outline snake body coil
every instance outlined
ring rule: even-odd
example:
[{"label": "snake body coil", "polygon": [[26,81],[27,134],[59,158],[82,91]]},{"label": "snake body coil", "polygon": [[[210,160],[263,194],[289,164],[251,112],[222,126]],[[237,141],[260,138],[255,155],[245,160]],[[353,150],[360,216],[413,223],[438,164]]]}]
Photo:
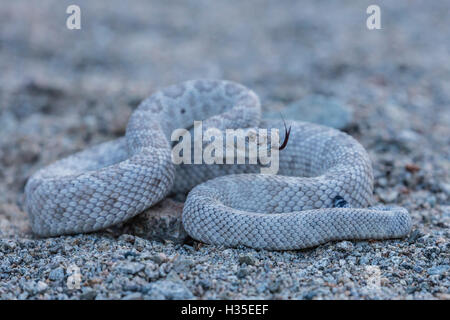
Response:
[{"label": "snake body coil", "polygon": [[[280,121],[260,121],[260,103],[256,94],[243,86],[229,81],[193,80],[165,88],[143,101],[130,117],[125,137],[98,145],[68,157],[36,172],[29,180],[25,188],[27,209],[31,219],[33,231],[42,237],[94,231],[125,221],[161,200],[171,192],[189,192],[183,211],[183,224],[187,232],[195,239],[213,244],[232,246],[243,245],[256,248],[275,249],[296,249],[314,246],[331,240],[352,239],[382,239],[403,237],[410,231],[411,223],[408,211],[399,207],[371,207],[373,178],[370,161],[364,148],[350,136],[337,130],[309,123],[293,122],[289,143],[280,153],[278,175],[258,174],[260,166],[247,164],[241,165],[176,165],[172,163],[170,137],[174,129],[191,127],[194,120],[203,120],[203,131],[209,128],[230,129],[261,127],[283,129]],[[336,205],[336,199],[341,199],[346,206]]]}]

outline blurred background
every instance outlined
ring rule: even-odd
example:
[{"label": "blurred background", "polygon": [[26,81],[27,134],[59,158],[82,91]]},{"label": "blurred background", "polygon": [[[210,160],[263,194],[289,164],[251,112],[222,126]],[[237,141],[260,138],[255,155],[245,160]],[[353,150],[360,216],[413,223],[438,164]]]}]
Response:
[{"label": "blurred background", "polygon": [[[49,1],[0,0],[0,234],[10,235],[28,231],[28,226],[23,207],[23,188],[28,176],[48,163],[93,144],[123,135],[129,115],[139,102],[153,92],[170,84],[194,78],[224,78],[242,83],[259,93],[267,117],[278,117],[280,110],[287,119],[303,119],[327,124],[345,130],[357,138],[368,149],[374,163],[377,182],[375,191],[378,201],[402,204],[412,209],[448,204],[449,186],[450,86],[450,3],[446,1],[293,1],[239,0],[215,1],[205,0],[161,1]],[[66,9],[71,3],[81,7],[81,30],[68,30]],[[381,7],[381,30],[368,30],[366,9],[372,3]],[[421,220],[418,211],[415,218]]]}]

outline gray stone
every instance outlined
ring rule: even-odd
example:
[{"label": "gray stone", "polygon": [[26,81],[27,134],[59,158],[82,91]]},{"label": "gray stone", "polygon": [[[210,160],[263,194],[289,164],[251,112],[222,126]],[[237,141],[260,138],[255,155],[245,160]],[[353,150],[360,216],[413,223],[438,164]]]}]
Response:
[{"label": "gray stone", "polygon": [[167,256],[163,253],[156,253],[148,258],[159,265],[167,261]]},{"label": "gray stone", "polygon": [[143,296],[142,293],[136,292],[132,293],[131,293],[122,298],[122,300],[142,300]]},{"label": "gray stone", "polygon": [[119,271],[120,272],[127,274],[133,274],[133,275],[143,270],[144,270],[145,266],[144,264],[135,262],[124,262],[118,264],[115,269]]},{"label": "gray stone", "polygon": [[337,244],[336,246],[338,250],[345,252],[349,252],[353,251],[354,247],[352,242],[348,241],[342,241],[338,243]]},{"label": "gray stone", "polygon": [[441,181],[440,186],[441,190],[447,195],[450,196],[450,183],[442,182]]},{"label": "gray stone", "polygon": [[84,291],[84,292],[80,294],[80,299],[83,300],[91,300],[95,299],[97,295],[97,291],[90,288],[89,288]]},{"label": "gray stone", "polygon": [[209,290],[211,287],[211,282],[209,280],[205,279],[201,279],[199,282],[199,284],[203,289],[204,290]]},{"label": "gray stone", "polygon": [[239,262],[240,264],[255,265],[255,259],[250,255],[243,255],[239,257]]},{"label": "gray stone", "polygon": [[48,289],[48,285],[44,282],[43,281],[39,281],[35,282],[36,281],[28,280],[30,281],[25,281],[22,285],[23,290],[24,290],[27,292],[32,295],[44,292]]},{"label": "gray stone", "polygon": [[0,239],[0,252],[7,253],[13,252],[17,246],[15,242],[12,240],[4,239]]},{"label": "gray stone", "polygon": [[420,273],[423,271],[423,270],[424,269],[419,266],[414,266],[413,269],[415,272]]},{"label": "gray stone", "polygon": [[158,279],[160,274],[159,271],[158,267],[155,265],[151,265],[147,264],[144,270],[145,275],[149,278],[148,279],[152,281]]},{"label": "gray stone", "polygon": [[177,258],[173,263],[173,270],[178,273],[188,273],[194,263],[191,259],[181,258]]},{"label": "gray stone", "polygon": [[269,283],[268,288],[271,293],[276,293],[280,291],[281,289],[281,281],[277,280],[273,280]]},{"label": "gray stone", "polygon": [[135,236],[128,234],[125,233],[125,234],[120,235],[118,239],[120,241],[128,242],[129,243],[134,244],[135,240]]},{"label": "gray stone", "polygon": [[410,233],[410,234],[408,238],[408,242],[411,244],[415,242],[421,237],[424,235],[417,229],[416,229],[414,230]]},{"label": "gray stone", "polygon": [[398,195],[398,192],[395,190],[384,190],[382,191],[378,191],[378,194],[381,200],[385,203],[389,203],[393,202],[397,199]]},{"label": "gray stone", "polygon": [[156,282],[149,284],[146,288],[146,295],[153,299],[161,299],[161,296],[163,299],[176,300],[194,299],[194,296],[190,290],[182,283],[169,280],[160,280]]},{"label": "gray stone", "polygon": [[318,293],[315,291],[310,291],[308,292],[303,295],[303,299],[307,300],[311,300],[315,297],[316,297]]},{"label": "gray stone", "polygon": [[450,265],[441,265],[433,267],[427,269],[428,274],[431,275],[441,275],[445,273],[450,269]]},{"label": "gray stone", "polygon": [[63,268],[62,267],[58,267],[58,268],[52,270],[49,275],[49,279],[53,281],[60,281],[64,279],[65,273]]},{"label": "gray stone", "polygon": [[248,275],[249,275],[249,271],[245,267],[241,267],[236,274],[236,275],[239,279],[243,279],[244,278]]},{"label": "gray stone", "polygon": [[121,232],[124,232],[132,234],[148,240],[169,241],[180,244],[185,242],[188,237],[188,235],[184,229],[181,217],[182,215],[183,203],[176,202],[170,199],[165,199],[153,207],[146,210],[132,219],[123,226]]},{"label": "gray stone", "polygon": [[283,109],[279,110],[279,112],[273,111],[263,112],[263,119],[280,119],[280,111],[285,119],[311,122],[320,124],[340,129],[348,127],[353,120],[353,114],[351,108],[340,100],[336,98],[327,97],[322,95],[308,95],[301,99],[290,104]]},{"label": "gray stone", "polygon": [[38,293],[42,293],[46,291],[48,289],[48,285],[44,282],[42,281],[38,281],[35,287],[35,291]]}]

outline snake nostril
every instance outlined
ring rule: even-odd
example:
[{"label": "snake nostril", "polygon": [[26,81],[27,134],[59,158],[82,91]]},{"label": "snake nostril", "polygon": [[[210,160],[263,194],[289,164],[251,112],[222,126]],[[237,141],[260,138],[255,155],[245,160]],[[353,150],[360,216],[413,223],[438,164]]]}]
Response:
[{"label": "snake nostril", "polygon": [[333,200],[333,207],[336,208],[340,208],[347,207],[348,205],[347,201],[342,197],[338,195]]}]

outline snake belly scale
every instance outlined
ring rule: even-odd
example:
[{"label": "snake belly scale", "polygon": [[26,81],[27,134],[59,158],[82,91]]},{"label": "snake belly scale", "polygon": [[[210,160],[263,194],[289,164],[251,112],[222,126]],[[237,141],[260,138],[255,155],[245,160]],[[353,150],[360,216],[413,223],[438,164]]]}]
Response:
[{"label": "snake belly scale", "polygon": [[[251,128],[284,129],[281,121],[261,121],[260,100],[254,92],[239,84],[223,80],[191,80],[162,89],[143,101],[130,117],[124,137],[92,147],[49,165],[31,176],[25,187],[26,207],[30,217],[33,232],[40,236],[52,236],[97,231],[127,220],[155,204],[171,193],[189,193],[184,206],[182,219],[185,229],[193,238],[210,244],[280,250],[313,247],[331,240],[356,239],[384,239],[404,237],[410,232],[411,220],[406,209],[399,207],[372,206],[373,176],[370,160],[364,148],[349,135],[331,128],[304,122],[290,122],[291,132],[287,147],[280,152],[278,174],[259,174],[259,165],[206,165],[172,164],[170,134],[177,128],[190,128],[195,120],[203,120],[203,131],[209,128],[228,129]],[[346,206],[337,206],[335,199],[342,199]]]}]

